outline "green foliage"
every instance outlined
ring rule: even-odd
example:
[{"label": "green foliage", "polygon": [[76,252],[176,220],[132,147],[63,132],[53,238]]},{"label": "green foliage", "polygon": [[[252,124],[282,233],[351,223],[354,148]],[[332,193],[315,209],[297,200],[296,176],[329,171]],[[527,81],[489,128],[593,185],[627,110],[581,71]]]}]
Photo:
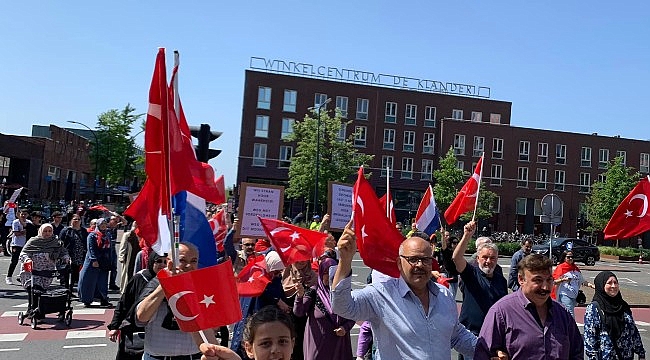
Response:
[{"label": "green foliage", "polygon": [[104,178],[110,185],[127,183],[135,175],[135,166],[138,158],[135,153],[134,146],[134,138],[127,135],[131,133],[134,123],[144,114],[134,114],[136,109],[127,104],[123,110],[112,109],[99,115],[97,123],[97,135],[99,146],[93,150],[92,159],[93,163],[98,160],[97,167],[97,171],[100,178]]},{"label": "green foliage", "polygon": [[316,173],[316,157],[318,144],[320,156],[318,190],[320,207],[326,203],[328,181],[347,182],[351,176],[356,172],[359,166],[369,164],[374,156],[361,153],[353,145],[354,134],[350,134],[346,139],[340,140],[338,136],[342,123],[347,125],[352,121],[345,121],[338,110],[333,118],[329,113],[323,109],[320,113],[320,137],[318,137],[318,115],[315,110],[305,116],[303,120],[294,122],[293,131],[284,141],[289,142],[295,142],[297,146],[289,168],[289,186],[286,190],[287,197],[298,198],[303,197],[312,201],[314,194],[314,188]]},{"label": "green foliage", "polygon": [[605,246],[599,246],[599,248],[601,255],[610,255],[615,256],[630,257],[636,259],[638,259],[640,253],[642,253],[644,261],[650,259],[650,249],[641,249],[629,247],[625,248],[621,248]]},{"label": "green foliage", "polygon": [[625,197],[638,182],[641,176],[634,168],[624,166],[622,157],[617,157],[608,164],[608,169],[604,174],[605,178],[604,182],[596,181],[593,185],[591,193],[587,196],[586,200],[587,218],[591,225],[587,230],[596,231],[602,231],[618,206]]},{"label": "green foliage", "polygon": [[510,256],[514,255],[514,253],[520,249],[521,249],[521,244],[518,242],[498,242],[500,243],[496,243],[499,250],[499,255],[502,256]]}]

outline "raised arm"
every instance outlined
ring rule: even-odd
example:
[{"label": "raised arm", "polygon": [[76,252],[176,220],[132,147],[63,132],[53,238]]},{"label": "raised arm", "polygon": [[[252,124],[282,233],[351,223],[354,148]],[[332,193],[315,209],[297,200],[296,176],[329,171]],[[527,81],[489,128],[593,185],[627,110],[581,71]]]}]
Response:
[{"label": "raised arm", "polygon": [[467,250],[468,244],[472,237],[475,231],[477,226],[475,221],[471,221],[464,226],[464,233],[460,241],[454,250],[452,258],[458,272],[458,273],[462,273],[467,265],[467,262],[464,257],[465,251]]}]

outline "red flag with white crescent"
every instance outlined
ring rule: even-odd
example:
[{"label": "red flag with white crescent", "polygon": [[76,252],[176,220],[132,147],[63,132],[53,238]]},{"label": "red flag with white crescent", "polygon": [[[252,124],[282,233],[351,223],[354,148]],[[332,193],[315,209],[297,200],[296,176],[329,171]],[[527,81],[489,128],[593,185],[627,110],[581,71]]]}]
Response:
[{"label": "red flag with white crescent", "polygon": [[226,213],[224,208],[222,208],[208,220],[215,240],[217,251],[222,252],[224,251],[224,241],[228,231],[226,220],[227,213]]},{"label": "red flag with white crescent", "polygon": [[317,258],[324,253],[324,244],[327,234],[303,228],[274,219],[266,218],[262,218],[258,216],[260,222],[271,243],[279,255],[285,266],[288,266],[294,263],[302,261],[310,261],[314,258]]},{"label": "red flag with white crescent", "polygon": [[245,297],[257,297],[261,295],[267,286],[272,280],[270,274],[268,273],[265,259],[263,255],[258,255],[241,270],[237,276],[237,290],[240,296]]},{"label": "red flag with white crescent", "polygon": [[649,211],[650,185],[650,175],[640,181],[625,198],[617,208],[603,231],[605,240],[629,238],[650,230],[650,215]]},{"label": "red flag with white crescent", "polygon": [[455,198],[446,210],[444,214],[445,220],[450,226],[463,214],[474,209],[478,201],[478,195],[481,181],[481,177],[483,156],[479,160],[474,171],[474,172],[461,189]]}]

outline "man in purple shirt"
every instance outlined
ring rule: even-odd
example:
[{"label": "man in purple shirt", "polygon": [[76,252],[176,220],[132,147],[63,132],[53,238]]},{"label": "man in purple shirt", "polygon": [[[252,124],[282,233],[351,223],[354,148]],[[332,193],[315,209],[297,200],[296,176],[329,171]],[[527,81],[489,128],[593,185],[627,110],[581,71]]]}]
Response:
[{"label": "man in purple shirt", "polygon": [[474,359],[485,360],[497,356],[497,350],[504,350],[511,360],[524,359],[528,360],[545,359],[583,359],[583,340],[575,321],[562,305],[550,299],[550,293],[553,286],[552,264],[550,259],[540,254],[533,254],[524,258],[518,265],[518,279],[520,290],[505,296],[493,305],[488,312],[480,331]]}]

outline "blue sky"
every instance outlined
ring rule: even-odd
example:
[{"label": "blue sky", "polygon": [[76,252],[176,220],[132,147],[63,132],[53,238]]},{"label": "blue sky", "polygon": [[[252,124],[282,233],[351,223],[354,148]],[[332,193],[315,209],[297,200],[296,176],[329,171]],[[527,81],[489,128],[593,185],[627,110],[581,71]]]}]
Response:
[{"label": "blue sky", "polygon": [[279,59],[427,79],[490,86],[492,99],[512,102],[512,126],[650,139],[646,105],[650,102],[647,89],[650,83],[650,4],[646,1],[533,2],[385,1],[336,1],[320,2],[298,1],[122,1],[102,2],[76,1],[13,1],[3,3],[0,18],[0,133],[29,135],[33,124],[54,124],[66,127],[68,119],[94,126],[99,113],[131,103],[139,112],[146,113],[148,89],[158,46],[181,52],[180,93],[190,126],[205,122],[225,134],[213,144],[224,151],[212,164],[218,173],[225,175],[227,186],[235,183],[243,96],[244,74],[251,56]]}]

